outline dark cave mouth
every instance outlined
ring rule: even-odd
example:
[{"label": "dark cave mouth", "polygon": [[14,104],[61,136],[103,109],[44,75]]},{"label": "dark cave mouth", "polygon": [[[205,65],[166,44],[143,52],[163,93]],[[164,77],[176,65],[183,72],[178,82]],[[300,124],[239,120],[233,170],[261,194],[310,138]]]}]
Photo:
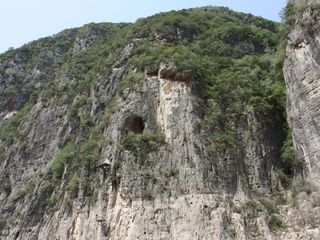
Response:
[{"label": "dark cave mouth", "polygon": [[143,121],[142,117],[135,115],[127,118],[124,124],[123,131],[123,132],[125,135],[131,132],[131,133],[138,134],[143,132],[145,127],[144,121]]}]

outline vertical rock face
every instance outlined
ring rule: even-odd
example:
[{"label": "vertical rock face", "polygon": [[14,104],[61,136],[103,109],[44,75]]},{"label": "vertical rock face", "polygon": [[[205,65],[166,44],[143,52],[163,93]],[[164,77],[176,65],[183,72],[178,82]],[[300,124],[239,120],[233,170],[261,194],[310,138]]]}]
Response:
[{"label": "vertical rock face", "polygon": [[[320,217],[318,204],[315,204],[314,200],[319,198],[320,151],[320,112],[319,110],[320,96],[319,92],[320,88],[320,56],[319,49],[320,45],[319,14],[319,6],[320,2],[316,0],[296,1],[289,1],[286,23],[289,27],[288,39],[286,49],[286,57],[283,70],[286,84],[287,102],[287,112],[288,120],[292,133],[294,145],[298,159],[302,164],[303,185],[304,192],[308,192],[307,188],[310,188],[308,196],[298,192],[296,192],[296,207],[292,207],[287,213],[287,223],[288,229],[286,234],[282,235],[285,239],[304,239],[318,239],[320,234],[318,223],[315,219]],[[301,221],[307,221],[315,225],[306,227],[307,224],[301,224]]]},{"label": "vertical rock face", "polygon": [[288,120],[291,127],[295,146],[299,158],[303,163],[303,169],[304,175],[316,184],[319,184],[318,178],[320,171],[320,113],[319,109],[320,97],[320,85],[319,81],[320,77],[320,53],[318,49],[320,48],[320,36],[319,23],[320,17],[317,10],[318,6],[319,2],[315,1],[292,1],[293,6],[298,9],[295,12],[295,19],[292,24],[290,32],[288,36],[288,42],[286,50],[287,56],[284,65],[284,73],[287,89],[287,106]]},{"label": "vertical rock face", "polygon": [[[242,131],[244,139],[248,146],[241,151],[247,157],[239,156],[234,160],[243,164],[243,170],[236,170],[231,166],[222,166],[226,160],[218,158],[215,165],[205,155],[206,144],[202,140],[200,131],[201,109],[197,102],[198,96],[194,94],[197,87],[195,78],[184,77],[191,82],[174,80],[171,76],[178,75],[173,65],[161,64],[157,75],[152,77],[142,76],[137,92],[126,88],[125,97],[117,100],[115,104],[117,111],[111,116],[109,124],[104,132],[104,137],[113,139],[117,143],[127,136],[126,129],[142,129],[140,120],[133,121],[130,119],[142,119],[144,132],[161,131],[164,135],[163,142],[155,152],[137,152],[120,149],[114,144],[109,144],[102,149],[102,156],[112,160],[112,165],[105,178],[101,175],[95,182],[96,201],[90,206],[75,202],[72,206],[71,214],[65,212],[64,206],[59,205],[52,215],[28,232],[20,231],[19,238],[28,239],[34,236],[47,239],[145,239],[232,239],[232,234],[236,234],[241,239],[270,239],[271,235],[265,216],[262,212],[256,220],[229,209],[231,200],[240,205],[249,200],[247,193],[251,189],[264,194],[270,193],[268,179],[273,163],[268,160],[277,157],[279,149],[274,144],[278,137],[275,133],[267,134],[274,130],[274,126],[267,124],[252,112],[248,115],[247,124]],[[231,169],[230,172],[216,173],[220,169]],[[164,73],[171,71],[169,75]]]},{"label": "vertical rock face", "polygon": [[[278,36],[277,24],[249,15],[235,13],[225,8],[202,8],[157,16],[131,24],[97,24],[86,26],[79,30],[69,30],[49,39],[41,40],[23,48],[33,53],[29,56],[22,49],[0,56],[0,80],[6,84],[0,87],[0,240],[69,239],[125,240],[206,239],[319,239],[319,232],[309,227],[319,222],[311,216],[318,216],[319,206],[311,208],[318,196],[312,193],[307,201],[300,201],[307,193],[303,192],[294,200],[306,208],[293,208],[290,191],[284,191],[283,184],[288,177],[282,170],[285,166],[280,156],[284,138],[283,108],[273,92],[276,81],[271,74]],[[313,27],[307,32],[298,20],[291,33],[285,67],[287,85],[289,118],[293,131],[294,139],[307,174],[313,182],[317,173],[317,87],[316,82],[319,57],[313,49],[319,47],[318,30]],[[307,10],[302,17],[312,25],[319,19]],[[300,216],[307,220],[301,224]],[[17,105],[10,100],[17,99]],[[167,22],[172,17],[175,22]]]}]

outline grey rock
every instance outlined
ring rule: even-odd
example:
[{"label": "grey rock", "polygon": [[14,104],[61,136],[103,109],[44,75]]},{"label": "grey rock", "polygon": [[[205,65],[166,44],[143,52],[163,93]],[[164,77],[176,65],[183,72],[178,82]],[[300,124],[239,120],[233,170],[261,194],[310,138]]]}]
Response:
[{"label": "grey rock", "polygon": [[[0,194],[0,220],[5,219],[5,224],[0,225],[0,238],[5,240],[40,239],[117,239],[121,240],[152,239],[244,239],[319,239],[319,197],[317,177],[319,173],[318,95],[317,88],[319,57],[319,30],[306,31],[297,20],[290,33],[284,70],[286,79],[288,100],[287,105],[289,122],[293,132],[295,146],[304,165],[303,176],[310,184],[307,189],[303,189],[294,197],[290,191],[284,191],[279,182],[271,182],[278,175],[276,168],[281,168],[280,154],[283,130],[279,124],[282,113],[278,113],[274,116],[266,116],[250,107],[245,108],[245,117],[238,130],[240,140],[238,149],[228,148],[213,157],[208,154],[210,143],[207,137],[213,135],[202,127],[203,115],[203,104],[198,94],[198,79],[187,72],[180,72],[173,63],[165,61],[137,76],[141,77],[133,84],[125,83],[127,76],[136,72],[135,68],[126,65],[135,47],[142,43],[144,39],[130,39],[112,64],[113,68],[103,76],[95,75],[95,84],[91,84],[86,94],[74,96],[73,102],[57,104],[50,98],[45,102],[38,97],[17,127],[18,135],[6,149],[0,149],[0,183],[4,190]],[[74,174],[81,179],[77,198],[72,199],[66,192],[69,172],[73,166],[63,165],[61,180],[53,192],[49,189],[52,179],[52,163],[64,147],[72,140],[78,147],[89,138],[85,127],[79,129],[77,125],[85,113],[81,106],[78,112],[70,120],[70,110],[82,96],[91,100],[86,106],[94,126],[101,124],[101,130],[104,141],[95,157],[98,164],[101,159],[109,159],[110,167],[98,169],[94,173],[82,167]],[[43,52],[35,58],[36,63],[27,69],[28,51],[22,51],[4,60],[0,58],[0,80],[6,84],[0,87],[0,124],[11,119],[14,113],[26,102],[30,92],[22,94],[20,90],[11,97],[5,92],[9,87],[28,82],[32,89],[41,89],[49,79],[38,79],[48,64],[55,65],[63,57],[62,50],[58,47]],[[162,132],[165,142],[157,145],[157,151],[133,152],[120,145],[130,129],[139,132]],[[94,25],[89,25],[83,32],[67,31],[56,35],[67,37],[70,42],[70,54],[76,54],[89,49],[100,36],[108,34]],[[272,203],[272,196],[276,192],[288,199],[273,216],[279,217],[288,227],[275,230],[270,227],[271,217],[259,202],[263,195],[264,202]],[[67,71],[52,75],[54,83],[61,89],[70,87],[77,79]],[[178,29],[173,40],[162,34],[156,36],[161,43],[192,38],[192,34]],[[301,16],[302,20],[315,25],[319,20],[307,9]],[[83,186],[89,177],[92,188],[90,195]],[[211,102],[213,111],[222,111],[215,102]],[[298,187],[302,185],[298,177],[293,184]],[[297,208],[291,205],[296,200]]]},{"label": "grey rock", "polygon": [[[319,184],[318,177],[320,170],[320,147],[319,143],[320,139],[319,131],[320,117],[319,108],[320,96],[318,92],[319,88],[319,66],[320,56],[317,50],[320,46],[319,30],[316,26],[318,23],[319,17],[312,15],[307,8],[304,12],[300,13],[298,20],[295,23],[288,37],[288,42],[286,51],[287,55],[284,65],[284,73],[287,89],[287,103],[288,121],[292,130],[293,137],[299,158],[303,163],[303,174],[315,184]],[[306,29],[304,24],[305,20],[313,24],[309,28],[315,27],[313,31]]]}]

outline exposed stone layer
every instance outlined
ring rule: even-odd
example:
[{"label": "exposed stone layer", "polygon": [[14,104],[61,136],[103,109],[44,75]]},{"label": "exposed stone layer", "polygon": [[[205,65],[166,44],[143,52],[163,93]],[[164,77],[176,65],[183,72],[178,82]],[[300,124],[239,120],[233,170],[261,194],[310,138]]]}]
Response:
[{"label": "exposed stone layer", "polygon": [[[312,10],[306,9],[305,11],[297,13],[296,20],[291,28],[288,38],[288,42],[286,51],[287,55],[284,65],[284,75],[286,80],[287,94],[287,104],[288,120],[293,132],[293,136],[299,159],[303,162],[304,176],[311,180],[314,184],[319,184],[318,178],[320,171],[320,134],[319,130],[320,118],[319,106],[320,100],[320,96],[319,92],[320,88],[319,80],[320,76],[320,55],[318,50],[320,46],[320,32],[318,26],[319,16],[315,15]],[[305,22],[308,22],[308,26],[306,26]],[[312,5],[311,1],[307,2]]]},{"label": "exposed stone layer", "polygon": [[[298,20],[290,33],[284,70],[286,79],[288,100],[288,115],[299,157],[304,163],[304,177],[313,184],[293,196],[292,192],[282,189],[277,170],[281,168],[280,153],[283,139],[283,121],[281,112],[274,111],[274,116],[269,116],[249,105],[245,110],[244,117],[237,132],[240,139],[236,148],[229,147],[213,157],[208,154],[210,133],[205,132],[203,125],[204,104],[199,95],[199,79],[187,71],[181,73],[171,61],[164,61],[140,74],[134,65],[128,67],[127,63],[137,46],[144,43],[145,38],[132,38],[119,50],[119,56],[112,60],[111,69],[103,76],[95,75],[96,84],[91,84],[88,90],[89,96],[86,112],[82,109],[72,116],[70,107],[81,103],[81,94],[75,96],[72,103],[54,104],[52,99],[37,98],[18,126],[21,136],[1,151],[0,177],[4,178],[0,199],[0,238],[6,240],[26,240],[40,239],[57,240],[77,239],[144,240],[239,239],[244,240],[259,239],[320,239],[319,223],[320,197],[316,187],[319,170],[318,96],[319,56],[320,39],[318,28],[306,32]],[[52,165],[62,148],[72,140],[77,146],[86,141],[86,128],[76,131],[83,122],[89,125],[102,123],[103,144],[96,158],[110,160],[111,166],[99,167],[90,165],[92,192],[83,190],[84,181],[80,180],[77,198],[72,198],[66,189],[68,171],[75,170],[65,164],[54,192],[49,192],[52,179]],[[0,66],[7,69],[6,87],[0,86],[0,99],[5,103],[0,106],[0,125],[11,118],[27,100],[31,92],[16,99],[8,97],[5,88],[32,80],[30,87],[41,89],[48,79],[39,83],[38,75],[46,64],[59,62],[59,49],[43,55],[43,59],[25,79],[14,78],[15,74],[21,75],[26,67],[22,57],[18,54],[9,62],[0,62]],[[69,33],[71,54],[82,54],[89,49],[99,35],[109,35],[108,31],[88,26],[79,34]],[[141,149],[139,143],[127,150],[122,141],[131,134],[150,133],[163,133],[165,139],[160,143],[148,140],[152,150]],[[154,35],[156,47],[192,39],[194,33],[173,28],[178,36],[170,36],[157,31]],[[76,80],[58,69],[55,84],[73,90],[71,84]],[[318,19],[307,10],[301,17],[309,23],[317,24]],[[284,201],[276,210],[272,209],[275,198]],[[126,79],[131,73],[140,79],[126,83]],[[88,174],[80,167],[76,175],[85,178]],[[92,118],[86,123],[86,113]],[[107,113],[105,123],[100,119]],[[222,110],[217,106],[213,111]],[[82,68],[80,63],[75,70]],[[7,219],[4,225],[2,219]]]}]

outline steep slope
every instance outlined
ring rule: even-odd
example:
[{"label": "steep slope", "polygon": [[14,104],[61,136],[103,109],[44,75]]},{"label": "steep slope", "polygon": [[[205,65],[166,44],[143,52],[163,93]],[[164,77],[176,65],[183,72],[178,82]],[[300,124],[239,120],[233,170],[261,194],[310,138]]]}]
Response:
[{"label": "steep slope", "polygon": [[295,145],[300,159],[303,159],[303,163],[304,175],[308,177],[314,184],[319,184],[318,178],[320,169],[319,156],[320,147],[318,143],[320,139],[318,123],[318,106],[319,98],[318,94],[319,62],[320,57],[318,49],[320,45],[319,36],[320,33],[318,24],[320,5],[316,5],[314,1],[308,1],[301,7],[297,1],[289,4],[287,12],[288,25],[290,23],[290,33],[288,37],[287,56],[284,67],[287,86],[288,103],[287,104],[289,121],[292,126]]},{"label": "steep slope", "polygon": [[55,36],[34,42],[0,56],[1,92],[0,129],[0,233],[1,239],[280,239],[287,239],[288,233],[284,227],[288,220],[290,191],[291,179],[300,169],[293,154],[284,114],[284,85],[282,75],[282,57],[278,52],[280,35],[279,24],[249,15],[236,13],[225,8],[212,8],[208,7],[159,14],[149,18],[139,20],[134,24],[90,24],[79,29],[67,30]]},{"label": "steep slope", "polygon": [[319,96],[318,92],[319,86],[319,58],[320,34],[319,30],[320,10],[320,2],[315,0],[297,1],[293,0],[289,2],[285,12],[285,26],[288,33],[288,39],[286,49],[287,55],[284,65],[284,74],[286,83],[287,95],[287,107],[288,121],[292,130],[293,141],[297,154],[297,158],[301,164],[300,169],[301,180],[297,179],[293,186],[293,195],[296,199],[294,205],[288,214],[290,231],[289,236],[294,239],[299,237],[303,239],[319,239],[319,201],[320,197],[319,188],[319,176],[320,172],[319,153]]}]

